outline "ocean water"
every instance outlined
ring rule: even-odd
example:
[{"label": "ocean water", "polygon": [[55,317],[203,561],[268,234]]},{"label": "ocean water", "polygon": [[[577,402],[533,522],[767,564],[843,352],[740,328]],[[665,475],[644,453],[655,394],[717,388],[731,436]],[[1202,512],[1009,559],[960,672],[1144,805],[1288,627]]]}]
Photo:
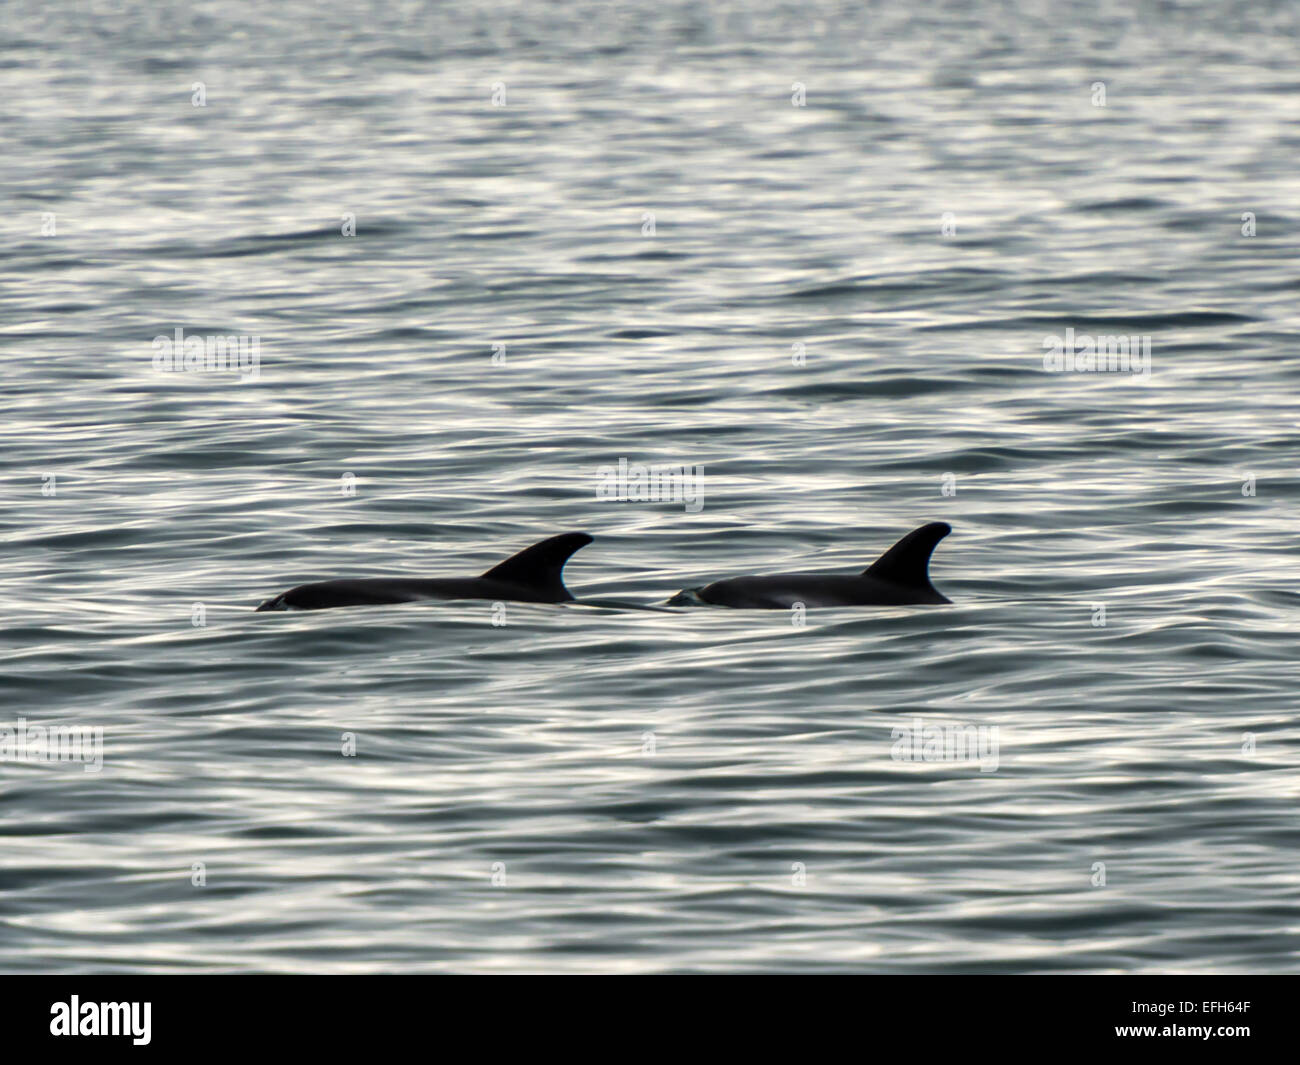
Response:
[{"label": "ocean water", "polygon": [[[0,720],[16,745],[0,764],[0,971],[25,973],[148,972],[1292,972],[1300,970],[1300,737],[1296,705],[1300,476],[1299,8],[1289,4],[650,3],[47,3],[5,5],[0,43],[0,472],[6,491],[0,518]],[[474,575],[535,540],[576,529],[597,537],[568,564],[568,587],[603,605],[442,604],[255,614],[258,602],[301,581],[347,576]],[[796,570],[855,573],[916,524],[950,521],[930,572],[951,607],[771,611],[638,609],[720,576]],[[598,499],[601,466],[702,466],[702,501]],[[257,339],[256,373],[166,371],[154,359],[174,332]],[[1139,372],[1047,372],[1043,356],[1067,333],[1150,344]],[[18,726],[102,729],[102,766],[18,756]],[[976,730],[984,758],[926,745],[952,727]]]}]

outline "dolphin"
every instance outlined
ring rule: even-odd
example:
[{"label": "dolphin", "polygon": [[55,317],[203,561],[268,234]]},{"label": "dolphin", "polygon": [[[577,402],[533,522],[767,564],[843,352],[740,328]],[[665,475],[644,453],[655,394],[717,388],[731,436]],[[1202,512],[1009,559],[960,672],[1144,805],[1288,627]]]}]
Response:
[{"label": "dolphin", "polygon": [[806,607],[876,605],[946,604],[951,602],[931,585],[928,574],[929,559],[937,543],[952,530],[945,522],[932,522],[908,533],[861,574],[844,575],[792,574],[741,577],[721,580],[698,588],[684,590],[668,601],[668,606],[706,604],[741,608],[788,609],[801,602]]},{"label": "dolphin", "polygon": [[407,578],[372,578],[335,580],[301,585],[265,601],[257,607],[257,611],[322,609],[336,607],[400,603],[428,599],[472,599],[548,603],[568,602],[574,600],[562,581],[563,566],[576,551],[593,542],[593,537],[584,533],[565,533],[539,542],[519,552],[478,577],[421,579]]}]

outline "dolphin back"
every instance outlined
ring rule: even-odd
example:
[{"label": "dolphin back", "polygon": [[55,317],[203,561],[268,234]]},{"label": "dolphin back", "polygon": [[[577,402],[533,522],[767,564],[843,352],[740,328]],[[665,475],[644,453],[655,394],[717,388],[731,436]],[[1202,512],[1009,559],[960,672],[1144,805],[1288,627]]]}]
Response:
[{"label": "dolphin back", "polygon": [[484,573],[481,578],[540,593],[538,601],[569,601],[574,599],[562,582],[563,566],[576,551],[593,542],[593,537],[584,533],[566,533],[549,538],[523,550]]}]

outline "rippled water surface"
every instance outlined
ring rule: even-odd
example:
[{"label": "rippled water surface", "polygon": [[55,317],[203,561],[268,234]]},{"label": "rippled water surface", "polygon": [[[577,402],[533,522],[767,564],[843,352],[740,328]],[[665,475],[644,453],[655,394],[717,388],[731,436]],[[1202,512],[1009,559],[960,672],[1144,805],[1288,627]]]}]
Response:
[{"label": "rippled water surface", "polygon": [[[83,5],[7,5],[0,45],[0,465],[7,493],[0,519],[0,721],[103,727],[103,771],[11,758],[0,763],[0,966],[4,971],[1217,972],[1300,970],[1297,684],[1300,240],[1300,11],[1292,4],[925,5],[801,3]],[[717,577],[788,570],[857,572],[913,526],[950,521],[930,572],[953,606],[777,611],[638,610]],[[535,540],[572,529],[597,537],[568,564],[569,588],[604,605],[421,603],[340,611],[254,614],[257,602],[302,581],[348,576],[474,575]],[[259,338],[258,376],[156,371],[153,341],[174,331]],[[704,466],[704,504],[598,500],[598,468],[619,462]],[[1044,372],[1045,341],[1066,333],[1150,337],[1150,374]],[[897,729],[997,728],[997,764],[899,757]]]}]

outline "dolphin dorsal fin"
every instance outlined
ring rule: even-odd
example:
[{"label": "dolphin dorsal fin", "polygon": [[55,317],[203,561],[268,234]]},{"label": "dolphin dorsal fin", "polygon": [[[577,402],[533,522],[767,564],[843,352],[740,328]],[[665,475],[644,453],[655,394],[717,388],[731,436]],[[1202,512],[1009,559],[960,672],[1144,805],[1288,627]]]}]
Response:
[{"label": "dolphin dorsal fin", "polygon": [[562,573],[565,563],[576,551],[593,542],[593,537],[584,533],[565,533],[539,542],[521,551],[484,573],[483,578],[546,592],[552,595],[555,601],[565,601],[573,598],[563,584]]},{"label": "dolphin dorsal fin", "polygon": [[944,522],[932,522],[914,530],[903,537],[864,571],[863,575],[903,587],[933,590],[928,574],[928,564],[934,548],[951,530],[951,526]]}]

